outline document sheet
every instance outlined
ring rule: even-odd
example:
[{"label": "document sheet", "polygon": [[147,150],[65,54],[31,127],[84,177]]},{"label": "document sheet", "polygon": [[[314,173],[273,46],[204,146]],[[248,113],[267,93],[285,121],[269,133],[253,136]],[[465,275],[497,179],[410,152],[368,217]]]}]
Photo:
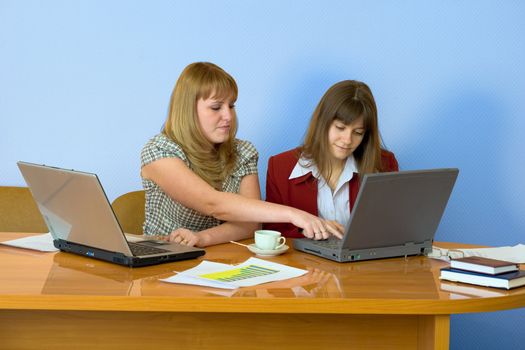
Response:
[{"label": "document sheet", "polygon": [[428,257],[447,261],[451,258],[457,258],[473,256],[477,256],[523,264],[525,261],[525,244],[519,244],[514,246],[507,246],[491,248],[456,249],[449,250],[444,248],[434,247],[431,253],[428,254]]},{"label": "document sheet", "polygon": [[307,273],[309,271],[252,257],[240,264],[236,265],[231,265],[206,261],[191,269],[181,272],[176,275],[165,279],[161,279],[161,281],[171,283],[189,284],[226,289],[235,289],[241,287],[245,287],[252,286],[264,283],[298,277]]},{"label": "document sheet", "polygon": [[45,233],[47,234],[35,235],[21,238],[7,241],[0,242],[2,244],[14,247],[21,248],[36,250],[46,252],[57,252],[58,250],[53,244],[53,238],[50,233]]}]

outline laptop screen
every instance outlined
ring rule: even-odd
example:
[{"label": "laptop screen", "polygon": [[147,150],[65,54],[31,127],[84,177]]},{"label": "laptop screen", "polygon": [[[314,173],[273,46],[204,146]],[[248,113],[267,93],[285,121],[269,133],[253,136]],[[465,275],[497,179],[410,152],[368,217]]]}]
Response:
[{"label": "laptop screen", "polygon": [[17,162],[25,180],[29,186],[33,196],[54,239],[59,239],[114,252],[119,252],[128,256],[132,254],[104,191],[96,175],[88,173],[22,162]]},{"label": "laptop screen", "polygon": [[424,170],[368,174],[364,176],[343,244],[344,249],[361,249],[375,247],[385,247],[401,245],[408,243],[422,243],[426,241],[432,241],[446,206],[458,174],[458,169],[432,169]]}]

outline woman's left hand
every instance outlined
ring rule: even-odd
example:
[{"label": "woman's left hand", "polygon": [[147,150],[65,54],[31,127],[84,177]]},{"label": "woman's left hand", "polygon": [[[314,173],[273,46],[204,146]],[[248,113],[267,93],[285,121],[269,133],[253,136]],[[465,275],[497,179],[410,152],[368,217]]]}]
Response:
[{"label": "woman's left hand", "polygon": [[172,233],[165,237],[165,240],[183,245],[190,246],[196,246],[199,242],[199,237],[197,234],[190,230],[184,228],[180,228],[178,229],[173,231]]}]

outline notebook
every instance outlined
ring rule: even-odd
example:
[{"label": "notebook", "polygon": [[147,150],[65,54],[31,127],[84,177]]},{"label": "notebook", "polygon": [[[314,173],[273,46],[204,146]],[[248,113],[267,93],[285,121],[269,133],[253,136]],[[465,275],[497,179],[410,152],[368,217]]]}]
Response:
[{"label": "notebook", "polygon": [[91,258],[103,260],[118,264],[134,267],[145,266],[198,257],[206,252],[202,249],[154,240],[137,242],[128,242],[115,215],[99,180],[95,174],[29,163],[20,161],[17,164],[36,202],[53,238],[55,247],[63,251],[77,254]]},{"label": "notebook", "polygon": [[412,255],[425,254],[431,251],[435,234],[456,180],[459,170],[455,168],[448,169],[436,169],[367,174],[363,176],[359,192],[342,240],[332,237],[327,240],[317,241],[309,239],[294,239],[293,244],[295,249],[340,262],[347,262]]}]

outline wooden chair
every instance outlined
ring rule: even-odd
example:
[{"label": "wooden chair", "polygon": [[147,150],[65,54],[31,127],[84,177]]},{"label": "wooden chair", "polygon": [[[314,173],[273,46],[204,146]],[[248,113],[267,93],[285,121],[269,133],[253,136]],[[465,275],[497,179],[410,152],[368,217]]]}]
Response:
[{"label": "wooden chair", "polygon": [[145,191],[134,191],[121,195],[112,202],[112,206],[116,216],[124,232],[133,234],[142,235],[143,233],[143,225],[145,218]]},{"label": "wooden chair", "polygon": [[22,187],[0,186],[0,232],[36,232],[40,233],[49,231],[33,198],[28,187]]}]

